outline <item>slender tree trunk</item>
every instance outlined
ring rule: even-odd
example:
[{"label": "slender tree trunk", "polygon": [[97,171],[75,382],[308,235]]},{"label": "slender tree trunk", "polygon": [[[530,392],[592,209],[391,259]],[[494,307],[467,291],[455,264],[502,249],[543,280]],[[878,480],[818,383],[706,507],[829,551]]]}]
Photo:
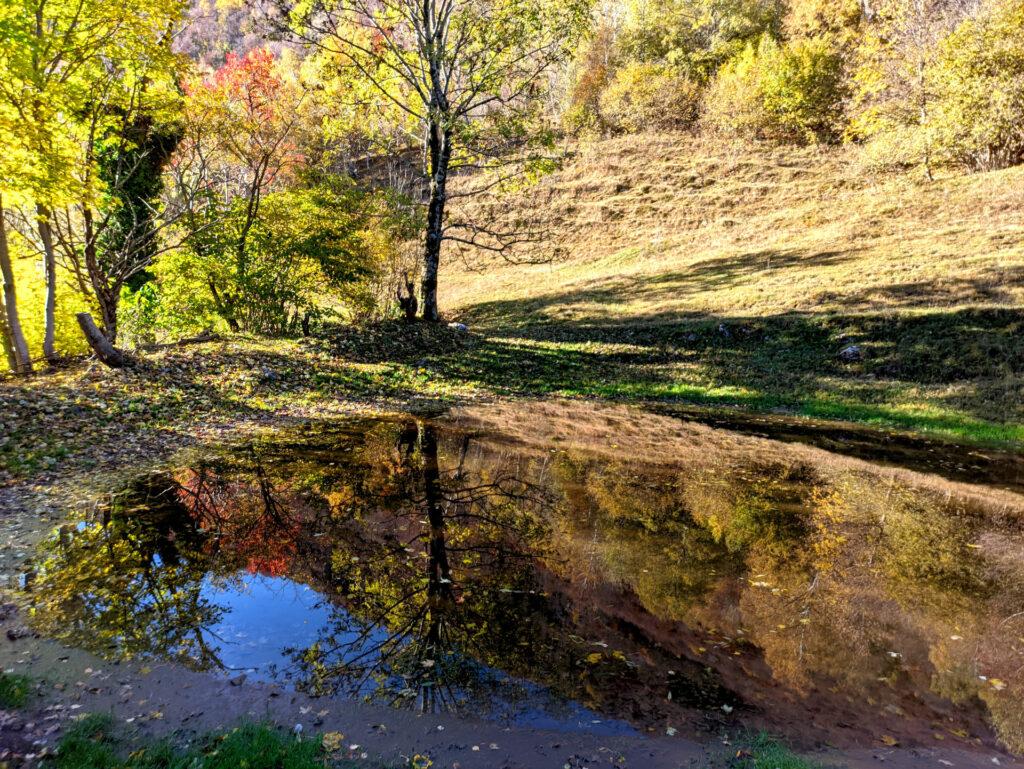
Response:
[{"label": "slender tree trunk", "polygon": [[926,73],[926,63],[922,57],[918,62],[919,112],[919,118],[924,139],[923,162],[928,181],[934,181],[931,152],[931,140],[929,132],[929,110]]},{"label": "slender tree trunk", "polygon": [[118,327],[117,316],[120,294],[120,285],[110,285],[100,264],[97,250],[93,211],[88,205],[82,204],[85,240],[84,251],[86,267],[93,293],[100,310],[102,331],[112,345],[116,344]]},{"label": "slender tree trunk", "polygon": [[214,303],[216,311],[227,323],[231,332],[238,333],[240,330],[240,325],[237,320],[234,313],[234,302],[222,298],[221,294],[217,288],[216,282],[211,278],[208,283]]},{"label": "slender tree trunk", "polygon": [[38,229],[44,252],[44,269],[46,286],[45,307],[45,324],[43,348],[43,354],[47,361],[52,363],[56,360],[55,341],[56,272],[56,260],[53,239],[50,210],[42,204],[37,204]]},{"label": "slender tree trunk", "polygon": [[10,371],[18,371],[18,364],[10,332],[6,311],[2,303],[0,303],[0,336],[2,340],[4,350],[4,354]]},{"label": "slender tree trunk", "polygon": [[424,272],[422,280],[423,320],[433,322],[440,320],[437,301],[438,274],[444,231],[445,208],[447,200],[446,190],[452,150],[450,132],[435,123],[431,126],[429,143],[431,174],[430,197],[428,211],[424,259]]},{"label": "slender tree trunk", "polygon": [[100,360],[106,365],[113,368],[119,368],[131,365],[131,359],[112,345],[108,339],[100,330],[89,313],[85,312],[77,314],[77,319],[84,335],[91,348]]},{"label": "slender tree trunk", "polygon": [[21,373],[28,373],[32,371],[32,366],[27,345],[20,322],[16,298],[15,283],[8,245],[2,199],[0,196],[0,273],[2,273],[4,307],[10,342],[15,358],[15,370]]}]

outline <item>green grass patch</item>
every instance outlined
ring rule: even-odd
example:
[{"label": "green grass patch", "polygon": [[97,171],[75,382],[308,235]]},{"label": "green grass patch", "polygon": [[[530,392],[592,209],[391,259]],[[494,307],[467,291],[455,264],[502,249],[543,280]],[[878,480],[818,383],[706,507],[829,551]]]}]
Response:
[{"label": "green grass patch", "polygon": [[25,705],[29,697],[31,686],[31,679],[25,676],[0,672],[0,707],[11,708],[19,708]]},{"label": "green grass patch", "polygon": [[732,765],[741,769],[823,769],[822,765],[798,755],[778,740],[770,735],[762,733],[754,737],[749,743],[747,750],[741,752],[737,760]]},{"label": "green grass patch", "polygon": [[90,715],[75,725],[60,741],[57,754],[49,763],[50,769],[322,769],[326,767],[350,767],[348,762],[335,762],[325,753],[322,741],[316,737],[300,740],[264,724],[248,724],[227,732],[213,733],[199,740],[197,745],[186,750],[179,750],[166,741],[140,747],[128,744],[117,734],[111,717],[103,715]]}]

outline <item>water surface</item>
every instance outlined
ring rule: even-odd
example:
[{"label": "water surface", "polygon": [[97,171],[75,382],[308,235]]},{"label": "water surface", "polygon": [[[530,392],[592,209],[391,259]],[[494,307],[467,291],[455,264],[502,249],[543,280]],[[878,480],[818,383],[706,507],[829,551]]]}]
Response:
[{"label": "water surface", "polygon": [[168,471],[139,478],[92,517],[65,526],[42,547],[31,586],[35,626],[44,633],[113,658],[174,659],[194,668],[280,681],[322,696],[361,698],[429,712],[444,710],[547,728],[603,731],[668,730],[699,736],[749,727],[771,729],[801,743],[1007,746],[1024,751],[1024,505],[1014,492],[870,464],[821,451],[615,410],[566,405],[444,418],[351,421],[194,458]]}]

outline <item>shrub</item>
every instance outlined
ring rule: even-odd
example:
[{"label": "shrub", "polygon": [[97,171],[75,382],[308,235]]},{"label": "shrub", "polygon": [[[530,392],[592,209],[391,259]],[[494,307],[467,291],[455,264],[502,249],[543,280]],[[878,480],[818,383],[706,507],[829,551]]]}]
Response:
[{"label": "shrub", "polygon": [[932,112],[933,132],[936,152],[948,159],[963,163],[977,170],[1004,168],[1024,162],[1024,21],[1024,0],[1008,0],[983,17],[965,21],[941,43],[934,66],[935,102]]},{"label": "shrub", "polygon": [[412,226],[410,215],[383,193],[365,192],[343,177],[326,177],[308,186],[266,194],[240,253],[238,244],[245,218],[242,197],[227,206],[213,228],[191,242],[191,247],[166,255],[154,267],[161,295],[155,303],[161,328],[178,332],[193,331],[220,323],[234,323],[240,331],[280,335],[297,333],[305,319],[333,315],[349,318],[366,315],[377,298],[368,288],[391,261]]},{"label": "shrub", "polygon": [[842,60],[825,38],[805,38],[781,47],[771,38],[764,36],[756,48],[750,44],[739,56],[722,68],[708,96],[707,111],[710,124],[717,129],[735,132],[745,137],[804,143],[830,141],[836,139],[842,118],[845,93]]},{"label": "shrub", "polygon": [[807,38],[792,42],[780,51],[773,66],[762,70],[765,108],[783,136],[810,141],[830,141],[836,138],[842,118],[845,89],[842,59],[824,38]]},{"label": "shrub", "polygon": [[648,62],[659,61],[669,63],[704,85],[711,78],[720,66],[740,53],[747,43],[758,40],[762,35],[779,36],[788,4],[783,0],[633,0],[626,3],[625,14],[619,48],[626,60]]},{"label": "shrub", "polygon": [[600,97],[600,115],[609,128],[617,131],[638,132],[648,128],[663,129],[683,129],[692,126],[696,121],[699,113],[700,95],[698,87],[691,81],[668,66],[660,64],[630,63],[618,71]]},{"label": "shrub", "polygon": [[60,741],[56,759],[47,765],[56,769],[233,769],[244,767],[251,769],[321,769],[325,766],[323,741],[316,739],[301,741],[285,735],[267,724],[246,724],[225,733],[209,734],[202,738],[196,748],[180,752],[168,743],[151,744],[128,753],[128,747],[116,732],[112,718],[106,715],[89,715],[71,728]]}]

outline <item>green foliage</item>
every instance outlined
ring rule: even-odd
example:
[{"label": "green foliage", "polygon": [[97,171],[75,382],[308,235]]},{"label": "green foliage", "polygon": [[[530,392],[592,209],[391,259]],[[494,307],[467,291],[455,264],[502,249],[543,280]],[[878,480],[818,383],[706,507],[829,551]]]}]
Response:
[{"label": "green foliage", "polygon": [[706,98],[706,119],[708,124],[721,131],[732,132],[744,137],[761,137],[766,131],[768,120],[764,107],[764,94],[762,86],[762,67],[765,62],[764,54],[777,55],[778,45],[770,38],[764,38],[756,50],[752,44],[747,46],[741,54],[721,69]]},{"label": "green foliage", "polygon": [[134,752],[122,759],[112,719],[104,715],[90,715],[75,725],[60,741],[57,757],[48,764],[53,769],[236,769],[243,766],[252,769],[323,769],[322,744],[317,740],[300,741],[284,735],[268,725],[246,725],[223,734],[211,734],[203,739],[198,747],[187,751],[178,751],[166,743],[158,743]]},{"label": "green foliage", "polygon": [[128,285],[137,288],[149,278],[143,271],[155,255],[158,247],[156,221],[160,195],[164,188],[163,172],[180,138],[180,130],[174,123],[156,124],[152,115],[145,112],[136,112],[124,116],[132,122],[111,129],[110,133],[100,145],[98,155],[98,174],[106,189],[100,210],[107,224],[99,235],[98,246],[101,263],[108,273],[117,270],[120,265],[109,264],[113,260],[126,260],[132,263],[123,271],[132,273],[126,277]]},{"label": "green foliage", "polygon": [[842,117],[842,105],[845,95],[842,60],[824,37],[794,41],[784,46],[774,64],[765,69],[763,81],[765,110],[772,118],[782,135],[803,141],[826,141],[836,137]]},{"label": "green foliage", "polygon": [[782,46],[771,38],[764,36],[756,48],[749,44],[741,55],[721,69],[708,98],[708,113],[711,124],[722,130],[735,132],[752,138],[799,142],[827,141],[836,138],[842,115],[842,105],[845,94],[841,59],[824,38],[804,39]]},{"label": "green foliage", "polygon": [[161,259],[154,268],[161,286],[158,308],[161,326],[179,330],[195,330],[233,319],[245,331],[279,335],[296,332],[305,317],[359,314],[378,299],[362,289],[384,268],[414,225],[414,218],[385,194],[362,191],[344,177],[325,177],[306,185],[267,194],[249,228],[244,245],[240,245],[242,230],[250,219],[244,198],[239,198],[213,215],[217,224],[190,241],[190,247]]},{"label": "green foliage", "polygon": [[1003,168],[1024,162],[1024,21],[1024,1],[1008,0],[980,18],[967,20],[941,43],[934,67],[935,94],[936,102],[932,117],[937,151],[949,158],[978,170]]},{"label": "green foliage", "polygon": [[709,80],[720,66],[740,53],[746,45],[765,35],[776,37],[780,34],[787,4],[781,0],[631,0],[628,6],[620,47],[621,53],[626,59],[644,62],[665,62],[680,68],[699,81]]},{"label": "green foliage", "polygon": [[20,708],[26,704],[29,694],[32,680],[25,676],[10,673],[0,672],[0,707],[7,708]]},{"label": "green foliage", "polygon": [[700,103],[700,92],[697,85],[667,65],[662,64],[633,62],[618,70],[608,86],[600,96],[600,116],[607,125],[615,130],[629,132],[637,132],[647,129],[681,129],[691,127],[697,120]]}]

